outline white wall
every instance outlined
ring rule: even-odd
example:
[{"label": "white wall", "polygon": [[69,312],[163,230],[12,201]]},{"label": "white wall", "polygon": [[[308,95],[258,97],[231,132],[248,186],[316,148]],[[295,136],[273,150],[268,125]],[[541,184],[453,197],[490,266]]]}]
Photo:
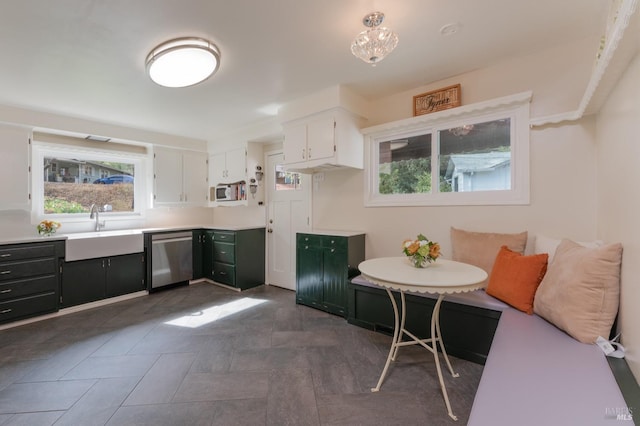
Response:
[{"label": "white wall", "polygon": [[622,332],[622,340],[627,350],[626,358],[637,380],[640,380],[640,311],[637,306],[640,299],[640,147],[639,139],[640,127],[638,119],[640,115],[640,57],[636,57],[632,62],[605,103],[597,117],[598,181],[598,212],[597,221],[599,238],[609,242],[622,242],[623,248],[621,303],[619,321],[619,326]]},{"label": "white wall", "polygon": [[451,226],[470,230],[494,232],[519,232],[527,230],[531,237],[539,233],[557,238],[567,237],[579,240],[591,240],[596,238],[596,199],[594,189],[596,185],[595,164],[594,119],[584,119],[580,123],[532,130],[531,135],[531,204],[527,206],[468,206],[436,207],[375,207],[365,208],[363,204],[364,172],[356,170],[340,170],[325,173],[325,181],[314,186],[313,203],[313,224],[316,228],[366,231],[366,257],[390,256],[399,255],[401,242],[420,233],[441,243],[445,257],[450,255],[449,230]]}]

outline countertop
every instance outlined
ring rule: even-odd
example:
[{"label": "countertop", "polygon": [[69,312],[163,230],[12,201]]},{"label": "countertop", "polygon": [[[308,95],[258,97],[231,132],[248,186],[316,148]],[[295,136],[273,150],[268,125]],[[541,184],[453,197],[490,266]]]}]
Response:
[{"label": "countertop", "polygon": [[303,234],[324,235],[335,236],[345,237],[349,237],[357,235],[362,235],[366,233],[362,231],[336,230],[320,229],[314,229],[309,231],[297,232]]},{"label": "countertop", "polygon": [[[237,231],[252,229],[264,229],[266,226],[235,226],[225,225],[221,226],[207,225],[194,225],[192,226],[158,227],[152,228],[142,228],[132,229],[132,231],[138,231],[141,233],[168,232],[173,231],[181,231],[201,229],[212,230]],[[0,236],[0,245],[11,244],[34,243],[38,242],[67,240],[69,234],[60,233],[48,237],[44,237],[36,235],[30,235],[7,237]],[[123,231],[106,229],[99,232],[103,233],[107,233],[110,231]],[[90,234],[91,231],[87,232],[79,232],[82,234]]]}]

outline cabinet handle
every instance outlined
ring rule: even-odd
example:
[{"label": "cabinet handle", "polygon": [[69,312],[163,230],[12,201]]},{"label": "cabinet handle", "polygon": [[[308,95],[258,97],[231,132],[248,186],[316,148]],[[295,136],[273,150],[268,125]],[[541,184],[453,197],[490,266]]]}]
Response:
[{"label": "cabinet handle", "polygon": [[303,159],[307,158],[305,156],[305,149],[303,149],[302,152],[302,159]]},{"label": "cabinet handle", "polygon": [[107,261],[107,266],[110,267],[111,266],[110,257]]},{"label": "cabinet handle", "polygon": [[331,244],[335,244],[335,240],[331,240]]},{"label": "cabinet handle", "polygon": [[4,270],[6,271],[2,271],[1,270],[0,275],[6,275],[11,273],[11,270]]},{"label": "cabinet handle", "polygon": [[0,290],[0,294],[4,294],[9,293],[13,290],[11,289],[6,289],[1,291]]},{"label": "cabinet handle", "polygon": [[308,152],[307,155],[308,153],[308,157],[310,160],[312,156],[311,153],[311,148],[308,148]]},{"label": "cabinet handle", "polygon": [[225,254],[227,253],[224,251],[219,252],[224,255]]},{"label": "cabinet handle", "polygon": [[13,254],[9,253],[4,254],[0,255],[0,258],[6,258],[11,256]]},{"label": "cabinet handle", "polygon": [[12,309],[8,308],[10,309],[7,309],[0,311],[0,314],[6,314],[12,312]]},{"label": "cabinet handle", "polygon": [[330,252],[333,253],[335,252],[335,249],[333,248],[331,248]]},{"label": "cabinet handle", "polygon": [[226,272],[220,272],[220,275],[227,275]]}]

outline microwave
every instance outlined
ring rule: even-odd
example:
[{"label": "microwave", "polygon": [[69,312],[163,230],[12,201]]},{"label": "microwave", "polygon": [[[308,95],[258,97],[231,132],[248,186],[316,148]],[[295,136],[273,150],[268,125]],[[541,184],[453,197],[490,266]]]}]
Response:
[{"label": "microwave", "polygon": [[239,184],[223,184],[215,186],[215,201],[233,201],[238,200],[239,194]]}]

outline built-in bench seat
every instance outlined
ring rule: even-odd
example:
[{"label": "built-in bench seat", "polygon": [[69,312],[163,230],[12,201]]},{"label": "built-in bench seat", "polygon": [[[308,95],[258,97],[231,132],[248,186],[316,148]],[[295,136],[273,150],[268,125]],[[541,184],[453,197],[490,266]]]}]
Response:
[{"label": "built-in bench seat", "polygon": [[596,345],[580,343],[537,315],[529,315],[510,308],[503,310],[483,372],[473,405],[468,424],[481,426],[490,425],[586,425],[611,424],[616,418],[616,411],[622,412],[627,406],[604,354]]},{"label": "built-in bench seat", "polygon": [[[468,425],[510,425],[573,424],[577,425],[610,424],[620,413],[624,414],[628,406],[603,352],[595,345],[581,343],[538,316],[525,314],[480,291],[447,295],[441,309],[441,324],[444,341],[450,354],[485,364],[481,380],[475,398]],[[355,324],[369,326],[377,321],[394,321],[387,293],[359,276],[351,280],[349,321]],[[488,351],[483,355],[481,342],[468,342],[467,327],[475,327],[474,322],[495,319],[495,326],[491,333],[491,321],[481,334],[481,338],[486,340]],[[372,320],[361,305],[375,300],[379,320]],[[413,302],[428,307],[430,302],[435,302],[436,295],[416,294]],[[428,321],[431,311],[422,309],[419,313],[423,321]],[[407,295],[408,318],[415,317],[410,303]],[[467,347],[450,348],[450,340],[456,345],[474,345]],[[382,295],[386,300],[386,307],[382,307]],[[446,322],[453,322],[457,326],[453,327]],[[428,336],[426,328],[421,334]]]},{"label": "built-in bench seat", "polygon": [[[510,307],[504,303],[488,295],[483,291],[447,295],[443,302],[440,312],[442,334],[447,345],[447,352],[451,355],[484,365],[499,320],[501,311]],[[349,309],[347,319],[349,323],[373,330],[393,334],[394,319],[390,301],[385,290],[372,284],[360,276],[356,276],[351,281],[348,288]],[[434,294],[406,294],[407,310],[406,327],[419,337],[426,338],[430,336],[430,316],[437,298]]]}]

